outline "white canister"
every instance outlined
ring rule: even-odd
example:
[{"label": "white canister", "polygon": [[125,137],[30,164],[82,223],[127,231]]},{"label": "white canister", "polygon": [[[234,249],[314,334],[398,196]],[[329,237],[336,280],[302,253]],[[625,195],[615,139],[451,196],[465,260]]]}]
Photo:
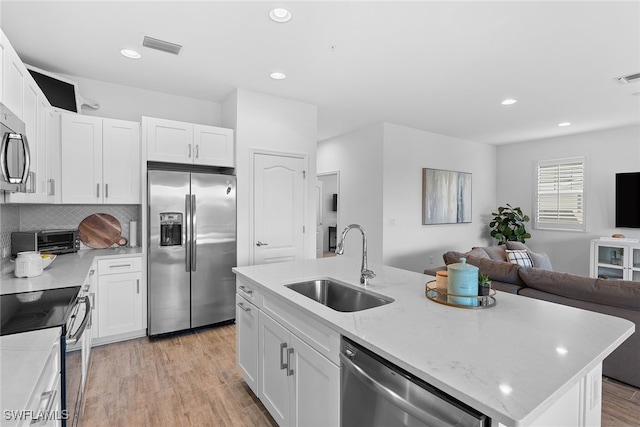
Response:
[{"label": "white canister", "polygon": [[446,293],[447,292],[448,280],[448,271],[437,271],[436,274],[436,289],[437,289]]},{"label": "white canister", "polygon": [[31,251],[27,252],[19,252],[15,261],[14,271],[14,275],[19,278],[24,277],[33,277],[41,275],[43,271],[41,254],[37,251]]}]

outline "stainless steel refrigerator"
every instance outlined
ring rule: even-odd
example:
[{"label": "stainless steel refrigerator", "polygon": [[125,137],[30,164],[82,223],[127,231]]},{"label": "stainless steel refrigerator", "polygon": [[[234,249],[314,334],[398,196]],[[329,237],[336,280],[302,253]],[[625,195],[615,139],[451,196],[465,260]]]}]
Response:
[{"label": "stainless steel refrigerator", "polygon": [[235,318],[235,279],[232,269],[236,264],[236,177],[231,175],[167,170],[148,170],[148,177],[148,246],[148,335],[155,335],[213,324]]}]

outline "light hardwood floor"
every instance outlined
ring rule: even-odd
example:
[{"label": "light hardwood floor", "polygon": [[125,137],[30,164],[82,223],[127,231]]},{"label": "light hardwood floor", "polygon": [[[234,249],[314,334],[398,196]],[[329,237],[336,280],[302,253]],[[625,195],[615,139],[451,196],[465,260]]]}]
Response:
[{"label": "light hardwood floor", "polygon": [[[241,378],[236,368],[235,355],[235,324],[202,329],[163,338],[154,339],[142,338],[93,348],[84,412],[80,420],[83,427],[104,426],[134,427],[155,426],[276,426],[275,422]],[[640,426],[640,390],[606,378],[603,383],[602,427]]]}]

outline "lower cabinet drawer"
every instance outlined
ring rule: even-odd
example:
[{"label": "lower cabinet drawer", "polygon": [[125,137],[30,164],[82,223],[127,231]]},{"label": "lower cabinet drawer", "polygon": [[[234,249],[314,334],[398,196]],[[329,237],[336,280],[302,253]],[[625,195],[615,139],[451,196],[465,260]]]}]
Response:
[{"label": "lower cabinet drawer", "polygon": [[142,257],[131,257],[129,258],[122,258],[104,259],[98,260],[98,274],[101,275],[135,272],[141,271],[142,265]]}]

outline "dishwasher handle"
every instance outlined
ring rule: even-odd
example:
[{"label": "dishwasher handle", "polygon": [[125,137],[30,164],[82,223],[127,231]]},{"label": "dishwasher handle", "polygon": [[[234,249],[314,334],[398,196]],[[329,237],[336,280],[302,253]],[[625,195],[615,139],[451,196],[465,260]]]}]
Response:
[{"label": "dishwasher handle", "polygon": [[359,366],[342,353],[338,354],[344,367],[352,374],[378,394],[388,400],[393,404],[423,423],[430,426],[445,427],[450,426],[445,421],[441,420],[419,408],[401,397],[397,393],[381,384],[368,374]]}]

